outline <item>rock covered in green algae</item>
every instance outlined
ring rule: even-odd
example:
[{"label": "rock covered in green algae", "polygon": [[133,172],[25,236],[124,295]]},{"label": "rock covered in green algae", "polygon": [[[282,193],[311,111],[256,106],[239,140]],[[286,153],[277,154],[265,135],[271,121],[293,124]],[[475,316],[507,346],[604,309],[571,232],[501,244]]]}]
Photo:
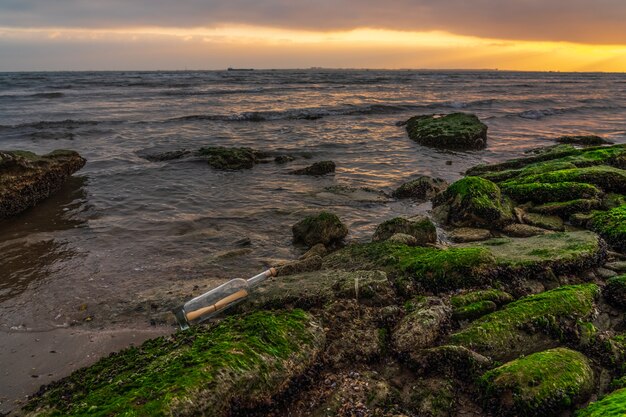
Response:
[{"label": "rock covered in green algae", "polygon": [[396,233],[387,239],[388,242],[405,245],[408,246],[420,246],[418,240],[413,236],[407,234],[401,233]]},{"label": "rock covered in green algae", "polygon": [[451,315],[451,308],[439,298],[433,297],[426,297],[428,298],[418,300],[414,309],[401,320],[394,332],[392,336],[394,346],[397,351],[405,354],[417,350],[429,347],[442,335],[449,322]]},{"label": "rock covered in green algae", "polygon": [[456,320],[473,320],[483,316],[494,311],[499,307],[513,301],[513,297],[506,292],[494,289],[474,291],[468,293],[452,296],[450,300],[453,310],[453,318]]},{"label": "rock covered in green algae", "polygon": [[522,203],[531,202],[539,204],[566,201],[578,199],[599,199],[602,193],[598,188],[590,184],[574,182],[546,183],[519,183],[512,181],[501,184],[502,191],[504,192],[517,202]]},{"label": "rock covered in green algae", "polygon": [[57,150],[48,154],[40,156],[28,151],[0,151],[0,219],[17,214],[35,205],[57,191],[70,175],[82,168],[86,161],[77,152],[64,150]]},{"label": "rock covered in green algae", "polygon": [[194,154],[197,156],[206,157],[209,165],[215,169],[224,170],[237,170],[253,168],[265,155],[261,152],[248,147],[228,147],[213,146],[201,148]]},{"label": "rock covered in green algae", "polygon": [[263,312],[229,318],[211,327],[198,326],[190,330],[150,340],[137,347],[131,347],[101,360],[90,367],[79,370],[68,377],[42,388],[26,405],[23,411],[32,415],[76,415],[105,416],[129,413],[135,415],[228,416],[233,405],[244,409],[269,401],[272,397],[284,391],[293,380],[314,364],[325,343],[325,333],[310,315],[300,310],[273,313]]},{"label": "rock covered in green algae", "polygon": [[574,135],[572,136],[562,136],[554,140],[562,144],[571,144],[585,146],[609,145],[614,143],[596,135]]},{"label": "rock covered in green algae", "polygon": [[383,241],[388,239],[398,233],[406,234],[414,237],[417,242],[416,244],[421,246],[436,243],[437,239],[436,229],[431,220],[423,216],[419,216],[409,219],[398,217],[388,220],[382,223],[377,227],[372,239],[374,241]]},{"label": "rock covered in green algae", "polygon": [[618,308],[626,309],[626,275],[621,275],[609,279],[606,285],[603,290],[603,294],[608,302]]},{"label": "rock covered in green algae", "polygon": [[626,413],[626,388],[622,388],[607,395],[598,401],[593,402],[583,409],[576,412],[575,417],[623,417]]},{"label": "rock covered in green algae", "polygon": [[447,188],[448,184],[445,180],[438,178],[434,178],[427,176],[419,176],[419,177],[403,184],[395,190],[393,191],[392,196],[398,199],[407,199],[409,198],[417,200],[427,200],[432,198],[440,192]]},{"label": "rock covered in green algae", "polygon": [[626,250],[626,204],[605,212],[600,212],[593,215],[589,225],[591,229],[595,231],[607,241],[607,243],[616,249],[622,251]]},{"label": "rock covered in green algae", "polygon": [[492,271],[496,264],[495,259],[489,250],[484,248],[453,248],[444,250],[428,247],[411,247],[390,242],[374,242],[372,243],[350,245],[324,258],[323,267],[327,269],[343,269],[348,270],[371,269],[380,269],[385,270],[394,275],[395,282],[399,287],[410,286],[416,284],[432,291],[440,292],[449,289],[456,289],[481,285],[488,281]]},{"label": "rock covered in green algae", "polygon": [[555,231],[565,231],[564,220],[557,216],[552,216],[535,213],[523,213],[522,219],[526,224],[544,229]]},{"label": "rock covered in green algae", "polygon": [[564,328],[575,325],[577,320],[585,320],[594,314],[595,301],[599,293],[599,288],[594,284],[584,284],[582,285],[565,286],[538,294],[525,297],[507,305],[503,309],[482,317],[473,322],[465,329],[451,335],[449,339],[450,344],[462,346],[497,360],[509,360],[525,354],[530,354],[548,348],[555,347],[558,342],[545,333],[561,335]]},{"label": "rock covered in green algae", "polygon": [[502,226],[514,222],[511,203],[503,197],[499,188],[494,182],[478,177],[465,177],[449,186],[445,191],[434,199],[433,204],[442,219],[445,223],[457,226],[480,227],[492,228]]},{"label": "rock covered in green algae", "polygon": [[579,199],[563,202],[556,202],[539,205],[530,208],[530,211],[541,214],[553,216],[560,216],[566,218],[574,214],[583,213],[588,213],[601,207],[601,201],[597,199]]},{"label": "rock covered in green algae", "polygon": [[291,174],[295,175],[299,175],[320,176],[328,174],[335,172],[336,164],[332,161],[319,161],[321,162],[316,162],[310,166],[292,171]]},{"label": "rock covered in green algae", "polygon": [[583,402],[589,397],[594,384],[594,374],[589,361],[582,353],[565,348],[556,348],[517,359],[485,373],[480,380],[483,389],[484,395],[489,401],[489,406],[497,415],[536,416],[552,415],[564,410],[569,409],[577,402]]},{"label": "rock covered in green algae", "polygon": [[301,242],[310,247],[321,243],[325,245],[330,245],[339,243],[348,233],[348,229],[335,214],[324,212],[318,214],[309,216],[292,226],[292,231],[295,242]]},{"label": "rock covered in green algae", "polygon": [[481,149],[485,148],[487,140],[487,126],[483,123],[474,114],[456,113],[445,115],[425,115],[413,117],[407,121],[406,127],[409,137],[413,140],[422,145],[440,148],[455,149]]}]

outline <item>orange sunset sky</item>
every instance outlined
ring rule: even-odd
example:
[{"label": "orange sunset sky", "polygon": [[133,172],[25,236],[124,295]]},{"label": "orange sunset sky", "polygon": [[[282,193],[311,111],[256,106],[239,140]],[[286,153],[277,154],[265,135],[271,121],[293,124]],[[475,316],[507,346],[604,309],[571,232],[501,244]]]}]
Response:
[{"label": "orange sunset sky", "polygon": [[241,0],[219,1],[181,0],[176,1],[152,0],[0,0],[0,71],[29,70],[119,70],[222,69],[229,66],[263,68],[304,68],[314,66],[348,68],[404,68],[584,71],[626,71],[626,2],[614,0],[581,1],[577,0],[485,0],[463,1],[459,0],[331,1]]}]

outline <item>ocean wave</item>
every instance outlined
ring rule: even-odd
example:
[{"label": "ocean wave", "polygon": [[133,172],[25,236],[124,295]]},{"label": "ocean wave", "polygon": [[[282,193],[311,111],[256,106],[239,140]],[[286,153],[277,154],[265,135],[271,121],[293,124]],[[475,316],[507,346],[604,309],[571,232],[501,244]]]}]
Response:
[{"label": "ocean wave", "polygon": [[101,122],[89,120],[79,120],[67,119],[60,121],[41,121],[8,126],[4,125],[0,125],[0,129],[21,129],[26,128],[39,130],[48,129],[75,129],[84,126],[92,126],[97,125]]},{"label": "ocean wave", "polygon": [[61,98],[65,96],[65,94],[60,92],[49,92],[45,93],[36,93],[28,96],[28,97],[41,98],[46,98],[50,99],[57,98]]}]

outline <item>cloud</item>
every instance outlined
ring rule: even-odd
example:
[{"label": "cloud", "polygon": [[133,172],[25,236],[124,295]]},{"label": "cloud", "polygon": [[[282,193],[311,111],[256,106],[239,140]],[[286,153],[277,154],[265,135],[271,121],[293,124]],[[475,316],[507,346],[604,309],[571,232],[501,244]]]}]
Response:
[{"label": "cloud", "polygon": [[564,41],[587,43],[626,44],[626,0],[386,0],[200,0],[1,0],[0,5],[0,27],[52,27],[117,28],[149,26],[168,27],[211,27],[230,24],[241,24],[322,31],[343,30],[365,27],[415,31],[441,30],[459,34],[501,39]]}]

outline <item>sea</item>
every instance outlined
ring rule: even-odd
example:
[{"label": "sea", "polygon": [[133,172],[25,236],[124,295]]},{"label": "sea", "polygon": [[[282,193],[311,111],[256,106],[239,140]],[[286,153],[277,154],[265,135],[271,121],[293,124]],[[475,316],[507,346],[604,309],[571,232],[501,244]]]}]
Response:
[{"label": "sea", "polygon": [[[150,308],[137,305],[145,294],[171,291],[191,283],[203,283],[206,289],[232,278],[253,276],[269,266],[298,258],[305,249],[293,244],[291,226],[308,214],[323,210],[335,212],[349,228],[348,241],[368,241],[376,225],[389,218],[429,212],[429,204],[395,200],[386,196],[404,182],[423,174],[455,181],[471,166],[522,156],[526,152],[553,144],[556,137],[573,134],[596,134],[618,143],[626,143],[626,74],[481,71],[345,70],[306,70],[0,73],[0,149],[46,153],[56,149],[74,149],[87,159],[85,167],[71,178],[57,194],[21,215],[0,222],[0,330],[10,332],[43,332],[59,328],[156,325],[149,315]],[[401,123],[416,114],[472,112],[488,125],[488,148],[478,151],[456,152],[423,147],[409,139]],[[295,155],[297,159],[286,164],[264,163],[243,171],[219,171],[196,159],[152,162],[145,155],[183,149],[194,150],[208,145],[250,147],[270,153]],[[316,177],[289,175],[290,171],[325,159],[337,164],[335,175]],[[340,192],[352,187],[360,192]]]}]

